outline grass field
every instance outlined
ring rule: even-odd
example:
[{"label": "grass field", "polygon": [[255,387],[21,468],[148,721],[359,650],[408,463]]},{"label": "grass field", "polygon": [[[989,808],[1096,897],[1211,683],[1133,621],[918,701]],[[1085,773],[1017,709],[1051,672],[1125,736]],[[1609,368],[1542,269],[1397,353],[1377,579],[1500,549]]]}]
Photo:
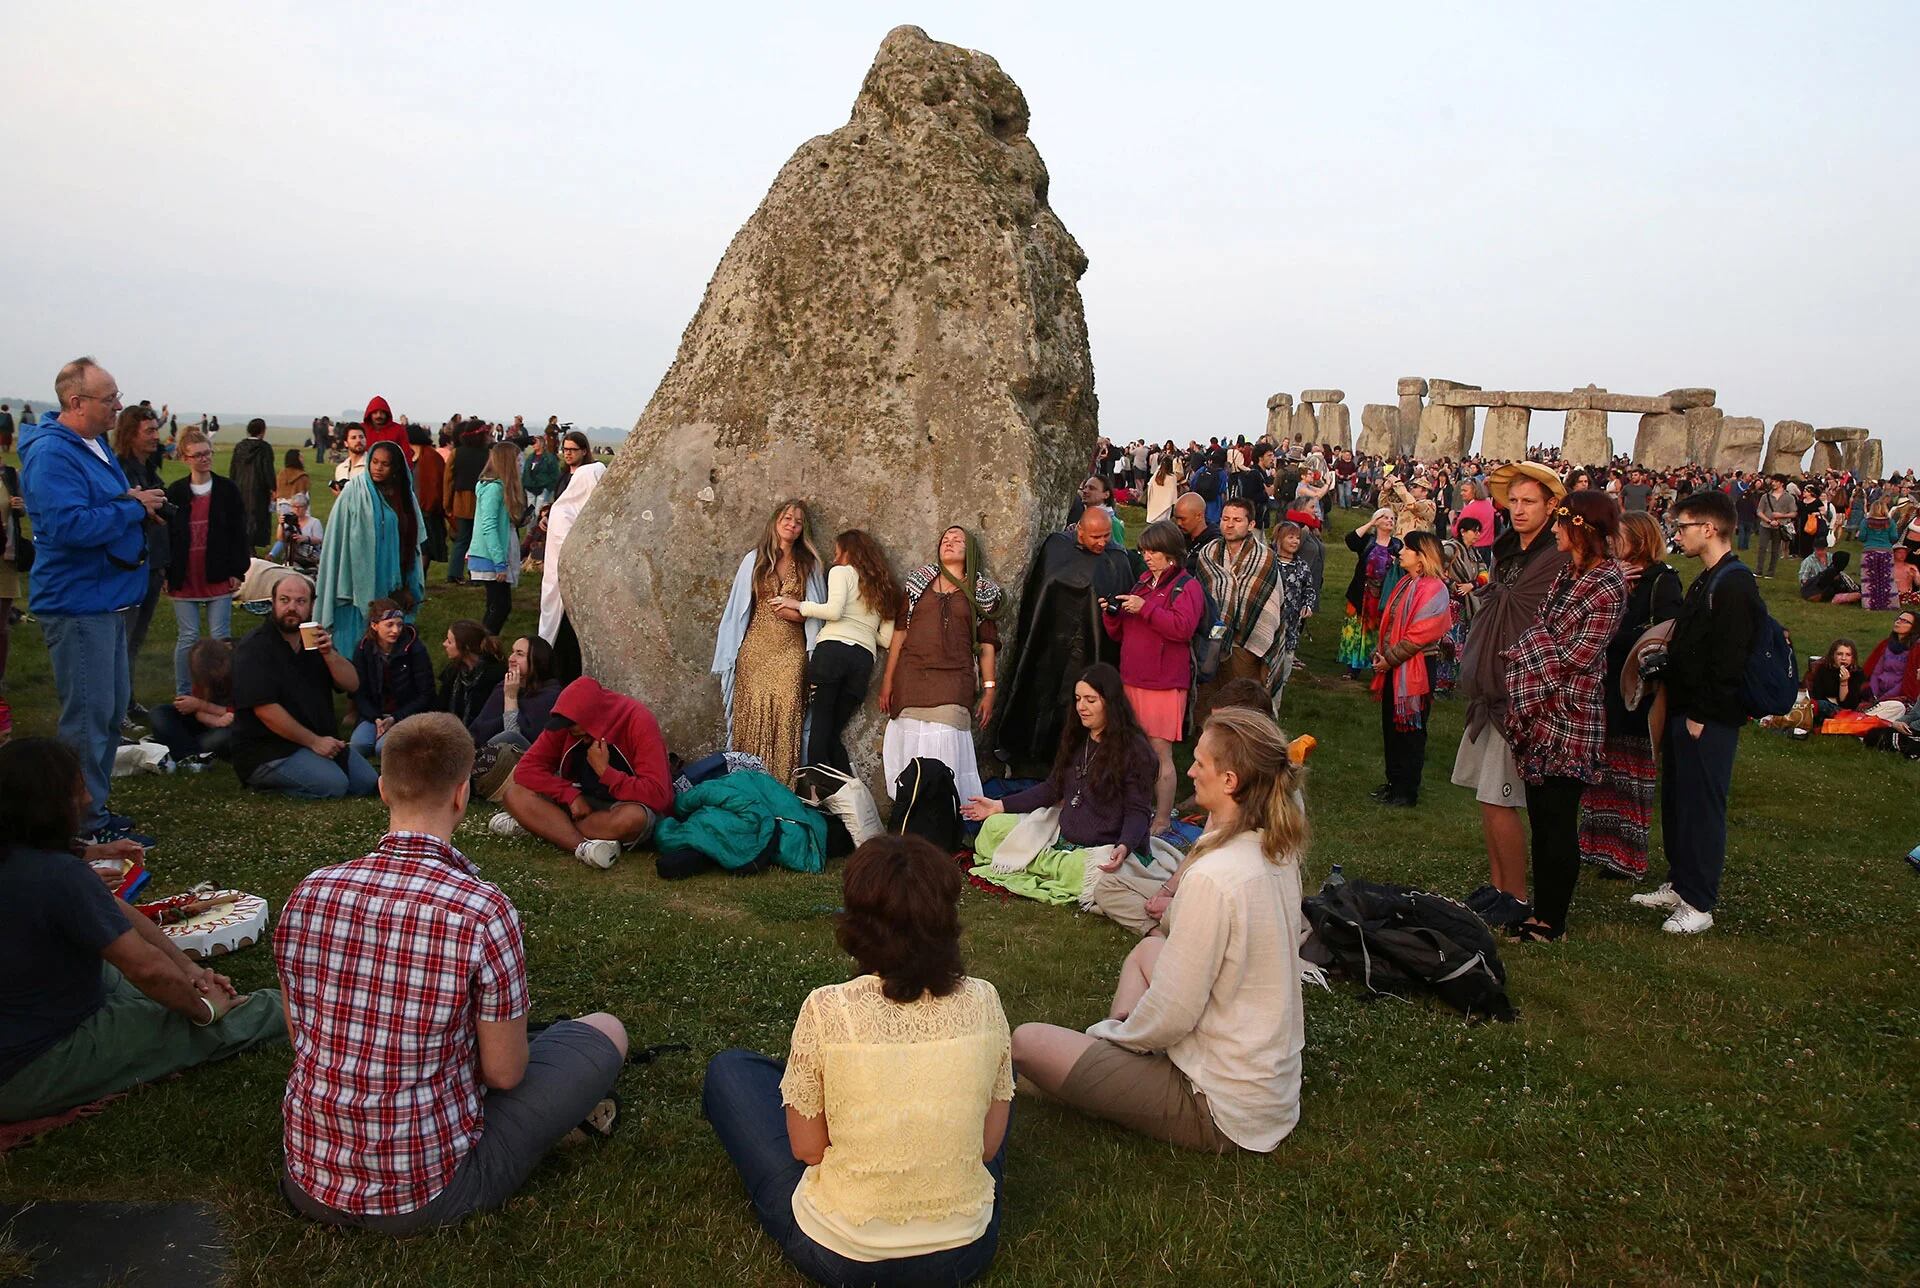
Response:
[{"label": "grass field", "polygon": [[[1193,1157],[1029,1100],[1016,1106],[1001,1249],[991,1279],[1002,1284],[1902,1283],[1920,1281],[1920,1018],[1916,880],[1900,857],[1920,838],[1920,766],[1837,738],[1796,743],[1750,729],[1736,768],[1727,877],[1716,929],[1699,939],[1669,936],[1614,883],[1582,882],[1568,941],[1506,952],[1519,1023],[1471,1027],[1438,1006],[1309,990],[1304,1115],[1298,1130],[1269,1157]],[[625,1018],[637,1044],[679,1040],[693,1049],[622,1077],[629,1119],[608,1145],[555,1155],[506,1209],[451,1232],[401,1243],[316,1228],[294,1219],[275,1195],[285,1051],[250,1056],[149,1089],[0,1161],[0,1198],[206,1198],[225,1212],[238,1285],[791,1283],[698,1110],[704,1058],[730,1044],[780,1052],[806,991],[847,975],[825,912],[839,902],[834,874],[659,882],[644,855],[598,873],[537,844],[492,838],[477,808],[458,840],[524,914],[537,1016],[605,1007]],[[1284,724],[1319,738],[1310,780],[1309,889],[1338,861],[1351,873],[1462,895],[1486,878],[1475,804],[1444,781],[1461,725],[1457,702],[1439,705],[1420,809],[1382,811],[1365,794],[1381,778],[1377,714],[1361,690],[1332,678],[1340,596],[1352,562],[1336,535],[1328,553],[1326,605],[1285,702]],[[210,879],[282,900],[306,871],[368,849],[384,827],[377,801],[298,805],[248,794],[226,772],[121,782],[113,802],[164,838],[151,863],[163,891]],[[970,970],[997,983],[1011,1019],[1087,1024],[1101,1016],[1128,936],[1103,920],[968,891],[964,907]],[[1784,575],[1768,594],[1804,654],[1845,633],[1868,646],[1887,625],[1857,608],[1801,605]],[[18,734],[50,732],[56,705],[36,627],[16,627],[10,688]],[[167,695],[173,626],[163,603],[135,678],[144,701]],[[480,615],[481,593],[430,583],[422,634],[435,642],[451,618]],[[270,953],[256,949],[230,959],[243,988],[272,984]],[[509,632],[531,630],[537,590],[521,584]],[[1337,535],[1365,516],[1340,514]]]}]

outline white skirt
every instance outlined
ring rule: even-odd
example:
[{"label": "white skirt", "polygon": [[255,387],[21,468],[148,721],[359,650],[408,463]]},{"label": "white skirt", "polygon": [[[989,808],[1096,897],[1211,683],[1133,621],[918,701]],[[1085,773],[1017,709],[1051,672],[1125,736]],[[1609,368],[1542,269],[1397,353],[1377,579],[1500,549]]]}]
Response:
[{"label": "white skirt", "polygon": [[985,794],[977,765],[972,733],[939,723],[901,717],[888,720],[883,747],[883,767],[889,798],[898,775],[916,758],[927,757],[943,761],[952,771],[959,800],[964,805],[970,798]]}]

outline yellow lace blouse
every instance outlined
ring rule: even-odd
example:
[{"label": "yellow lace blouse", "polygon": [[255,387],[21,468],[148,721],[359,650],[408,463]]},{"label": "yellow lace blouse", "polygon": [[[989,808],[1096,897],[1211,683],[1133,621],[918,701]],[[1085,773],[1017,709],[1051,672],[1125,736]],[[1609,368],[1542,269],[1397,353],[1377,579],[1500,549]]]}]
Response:
[{"label": "yellow lace blouse", "polygon": [[993,984],[969,976],[951,995],[903,1004],[885,999],[878,976],[866,975],[843,984],[821,987],[808,996],[797,1019],[782,1088],[783,1102],[805,1117],[826,1116],[831,1141],[821,1163],[807,1169],[794,1195],[795,1219],[814,1240],[850,1256],[877,1259],[938,1250],[929,1243],[957,1247],[976,1238],[991,1216],[994,1183],[982,1160],[985,1116],[991,1100],[1010,1101],[1014,1094],[1009,1027]]}]

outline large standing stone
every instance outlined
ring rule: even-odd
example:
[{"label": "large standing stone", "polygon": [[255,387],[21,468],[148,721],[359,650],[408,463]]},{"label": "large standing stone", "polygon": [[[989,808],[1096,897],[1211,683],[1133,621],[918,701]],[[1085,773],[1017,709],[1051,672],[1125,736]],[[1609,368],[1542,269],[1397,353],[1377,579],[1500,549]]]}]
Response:
[{"label": "large standing stone", "polygon": [[1561,453],[1563,460],[1577,466],[1591,467],[1606,464],[1612,457],[1612,445],[1608,433],[1607,413],[1598,409],[1576,408],[1566,412]]},{"label": "large standing stone", "polygon": [[1725,417],[1721,423],[1707,463],[1712,469],[1725,473],[1737,471],[1752,473],[1759,468],[1765,436],[1764,422],[1758,417]]},{"label": "large standing stone", "polygon": [[1816,440],[1809,466],[1809,472],[1819,474],[1829,471],[1839,470],[1845,467],[1845,444],[1837,441]]},{"label": "large standing stone", "polygon": [[[1033,547],[1059,523],[1096,442],[1097,408],[1079,281],[1088,260],[1047,204],[1048,172],[1028,136],[1028,106],[1019,88],[991,58],[901,26],[886,36],[843,128],[801,144],[725,254],[667,372],[570,537],[558,572],[591,675],[652,705],[671,746],[692,756],[721,743],[721,686],[709,672],[716,628],[739,560],[757,541],[781,497],[809,498],[817,543],[848,526],[870,530],[902,572],[931,557],[943,527],[960,522],[980,532],[991,572],[1016,597]],[[858,769],[877,768],[879,719],[871,702],[846,737]]]},{"label": "large standing stone", "polygon": [[1275,443],[1284,442],[1290,431],[1293,402],[1292,394],[1278,392],[1267,400],[1266,436]]},{"label": "large standing stone", "polygon": [[1718,437],[1725,417],[1723,411],[1715,406],[1689,408],[1684,414],[1687,428],[1687,463],[1704,465],[1710,462],[1714,440]]},{"label": "large standing stone", "polygon": [[1336,448],[1350,448],[1352,444],[1350,409],[1342,402],[1335,401],[1317,407],[1317,419],[1321,442]]},{"label": "large standing stone", "polygon": [[1292,422],[1293,435],[1303,443],[1310,444],[1320,442],[1318,420],[1313,405],[1304,402],[1297,405],[1293,411]]},{"label": "large standing stone", "polygon": [[1798,474],[1807,451],[1814,441],[1814,429],[1809,423],[1795,420],[1781,420],[1774,424],[1764,459],[1763,474]]},{"label": "large standing stone", "polygon": [[1531,411],[1525,407],[1509,406],[1498,406],[1488,409],[1484,422],[1480,452],[1483,457],[1493,460],[1511,461],[1525,459]]},{"label": "large standing stone", "polygon": [[1473,427],[1472,413],[1470,409],[1430,404],[1422,410],[1418,428],[1418,435],[1413,454],[1419,461],[1433,461],[1443,457],[1462,458],[1468,453]]},{"label": "large standing stone", "polygon": [[1661,470],[1679,468],[1689,462],[1687,418],[1683,412],[1643,415],[1640,419],[1632,457],[1634,463],[1650,469]]},{"label": "large standing stone", "polygon": [[1884,458],[1882,441],[1875,437],[1850,444],[1844,458],[1847,468],[1863,479],[1876,480],[1884,477]]},{"label": "large standing stone", "polygon": [[1417,445],[1419,429],[1428,385],[1424,378],[1414,377],[1399,379],[1397,394],[1398,412],[1393,442],[1392,455],[1403,456],[1413,453]]},{"label": "large standing stone", "polygon": [[1396,442],[1399,426],[1399,409],[1397,405],[1365,404],[1362,413],[1362,429],[1354,449],[1361,455],[1385,456],[1397,453]]}]

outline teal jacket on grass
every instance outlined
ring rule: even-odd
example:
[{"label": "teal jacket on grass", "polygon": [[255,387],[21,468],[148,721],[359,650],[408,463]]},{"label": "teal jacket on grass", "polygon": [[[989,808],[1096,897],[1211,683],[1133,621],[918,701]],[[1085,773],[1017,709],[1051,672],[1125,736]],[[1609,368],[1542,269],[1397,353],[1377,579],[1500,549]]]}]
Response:
[{"label": "teal jacket on grass", "polygon": [[675,797],[674,817],[658,820],[654,844],[660,852],[692,848],[730,870],[746,866],[765,851],[778,832],[778,844],[771,858],[793,871],[815,873],[823,871],[827,830],[824,815],[804,804],[794,793],[766,774],[744,770],[708,780]]}]

